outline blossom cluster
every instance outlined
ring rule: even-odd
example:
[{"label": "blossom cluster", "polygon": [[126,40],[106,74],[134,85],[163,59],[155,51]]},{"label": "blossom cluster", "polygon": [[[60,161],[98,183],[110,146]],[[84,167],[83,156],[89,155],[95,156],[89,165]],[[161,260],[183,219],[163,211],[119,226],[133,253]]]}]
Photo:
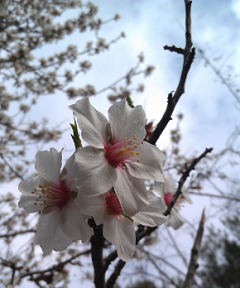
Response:
[{"label": "blossom cluster", "polygon": [[[18,205],[29,212],[40,212],[36,236],[36,241],[41,247],[44,253],[49,253],[53,250],[61,251],[67,248],[73,240],[88,241],[93,234],[92,228],[87,224],[87,219],[92,217],[97,225],[103,225],[103,236],[116,247],[119,257],[125,261],[131,259],[136,248],[135,228],[135,222],[147,226],[153,227],[158,226],[166,222],[176,230],[184,223],[178,214],[178,202],[174,207],[169,219],[163,214],[175,190],[173,182],[168,175],[163,175],[162,171],[163,167],[164,155],[157,147],[144,141],[146,134],[145,126],[146,118],[142,106],[130,107],[126,99],[117,102],[110,107],[108,112],[109,120],[91,105],[87,96],[69,107],[77,119],[81,132],[82,139],[90,145],[85,147],[77,148],[61,170],[62,162],[62,153],[53,148],[48,151],[37,151],[35,168],[38,174],[31,179],[20,181],[19,190],[23,193]],[[145,180],[154,181],[154,189],[158,196],[146,188]]]}]

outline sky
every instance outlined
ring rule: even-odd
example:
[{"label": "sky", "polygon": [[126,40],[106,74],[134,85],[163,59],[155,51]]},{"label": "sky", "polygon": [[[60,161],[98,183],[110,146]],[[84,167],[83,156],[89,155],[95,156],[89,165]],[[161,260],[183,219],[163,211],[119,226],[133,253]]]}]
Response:
[{"label": "sky", "polygon": [[[99,90],[107,86],[126,73],[137,61],[137,55],[143,52],[145,56],[145,63],[157,67],[150,78],[139,77],[135,80],[137,84],[142,82],[146,85],[144,93],[133,96],[134,105],[142,105],[149,120],[159,121],[166,107],[167,94],[176,89],[181,71],[182,56],[163,50],[163,45],[174,45],[178,47],[185,47],[184,28],[185,14],[183,1],[177,0],[128,0],[121,1],[111,0],[99,0],[92,2],[99,6],[99,17],[103,19],[111,18],[117,13],[122,17],[116,22],[110,23],[102,27],[99,36],[108,39],[112,39],[124,31],[127,37],[120,40],[100,56],[92,57],[93,68],[85,75],[81,75],[74,84],[79,88],[91,83]],[[184,114],[184,119],[181,124],[182,134],[181,148],[184,153],[195,152],[199,154],[203,152],[206,147],[213,147],[216,153],[225,147],[226,141],[230,134],[239,123],[240,114],[234,98],[216,75],[205,63],[197,51],[196,56],[186,82],[185,93],[181,98],[173,115],[173,119],[169,124],[157,144],[161,148],[165,148],[169,141],[169,130],[174,128],[176,124],[176,115],[180,112]],[[240,28],[240,1],[212,0],[192,0],[192,33],[193,45],[203,50],[209,59],[221,56],[222,60],[215,62],[217,66],[221,66],[221,72],[227,75],[227,66],[233,66],[235,75],[240,73]],[[72,122],[72,113],[68,106],[74,103],[74,100],[69,100],[57,92],[55,96],[49,96],[46,103],[46,96],[39,100],[38,105],[32,109],[30,116],[34,118],[49,117],[53,126],[61,124],[63,128],[68,128],[68,122]],[[193,207],[186,207],[183,212],[184,217],[189,217],[189,213],[192,213],[190,219],[198,220],[204,206],[209,207],[209,202],[195,197]],[[103,93],[90,99],[93,106],[107,116],[107,111],[111,104],[106,99],[107,93]],[[85,41],[93,37],[89,34],[66,38],[64,46],[74,42],[81,47],[85,46]],[[72,148],[72,140],[67,132],[64,138],[50,145],[59,150],[63,147],[67,149]],[[50,44],[47,48],[49,54],[59,48]],[[64,17],[73,16],[72,12],[67,12]],[[235,77],[232,82],[238,84],[239,78]],[[47,52],[43,48],[38,54]],[[84,56],[81,60],[88,59]]]},{"label": "sky", "polygon": [[[76,87],[84,86],[89,83],[94,83],[97,89],[100,90],[126,73],[137,61],[137,55],[143,52],[145,56],[145,63],[157,67],[151,77],[144,79],[140,76],[135,83],[145,82],[145,93],[133,96],[134,105],[143,105],[148,119],[153,119],[157,122],[165,110],[167,94],[176,89],[182,65],[182,57],[168,51],[164,51],[162,47],[166,45],[184,46],[184,6],[181,0],[165,1],[98,1],[92,2],[99,6],[99,17],[106,20],[117,13],[122,17],[119,21],[102,26],[99,37],[110,39],[124,31],[126,35],[126,39],[120,39],[118,43],[111,46],[110,50],[89,60],[93,62],[93,68],[85,75],[79,77],[76,82]],[[197,53],[186,83],[186,92],[180,100],[175,111],[175,115],[180,112],[184,114],[185,118],[182,124],[183,136],[182,147],[191,147],[199,151],[210,145],[217,149],[222,148],[229,134],[237,123],[239,112],[234,108],[235,100],[211,69],[204,66],[204,61]],[[222,55],[223,61],[216,65],[223,63],[222,71],[227,65],[233,65],[237,74],[240,68],[235,64],[239,62],[240,55],[239,48],[239,29],[236,29],[240,21],[238,1],[209,1],[197,0],[192,3],[192,32],[193,44],[203,50],[210,59]],[[52,114],[50,105],[44,109],[47,116],[53,115],[55,123],[59,123],[59,115],[66,115],[66,124],[71,115],[71,111],[66,107],[74,102],[64,99],[57,101],[52,97],[56,107]],[[93,105],[106,115],[110,104],[105,99],[109,92],[91,98]],[[168,138],[168,130],[175,126],[174,119],[157,144],[161,147],[167,144]],[[67,39],[65,44],[74,42],[81,47],[89,35],[84,35],[80,38],[76,37]],[[33,112],[35,116],[39,109],[38,105]],[[233,80],[236,84],[239,79]],[[41,99],[44,104],[45,99]]]}]

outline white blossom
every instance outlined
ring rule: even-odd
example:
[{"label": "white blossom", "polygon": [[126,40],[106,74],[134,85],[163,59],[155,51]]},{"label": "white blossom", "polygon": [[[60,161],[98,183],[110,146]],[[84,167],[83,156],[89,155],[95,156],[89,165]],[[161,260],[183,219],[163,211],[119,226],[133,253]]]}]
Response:
[{"label": "white blossom", "polygon": [[145,126],[145,113],[141,106],[130,107],[125,99],[112,105],[108,111],[109,117],[109,121],[98,111],[91,105],[88,98],[84,98],[69,107],[74,111],[74,116],[77,117],[79,126],[82,132],[82,137],[90,146],[80,149],[76,152],[75,175],[79,180],[78,187],[84,190],[91,196],[102,194],[107,192],[113,187],[123,208],[123,211],[130,217],[146,207],[149,203],[147,199],[148,193],[145,186],[144,180],[163,181],[162,169],[164,154],[155,146],[143,141],[146,135]]},{"label": "white blossom", "polygon": [[74,159],[74,154],[69,158],[66,164],[60,173],[62,158],[62,151],[59,152],[52,147],[49,151],[39,151],[36,155],[36,162],[35,167],[38,175],[28,180],[21,181],[18,188],[23,194],[18,204],[20,208],[24,208],[28,213],[41,212],[37,226],[36,241],[41,247],[44,253],[49,254],[52,250],[59,251],[64,250],[71,244],[72,240],[79,239],[85,242],[89,239],[93,232],[86,222],[88,216],[81,213],[76,201],[80,196],[81,193],[77,193],[74,179],[69,177]]}]

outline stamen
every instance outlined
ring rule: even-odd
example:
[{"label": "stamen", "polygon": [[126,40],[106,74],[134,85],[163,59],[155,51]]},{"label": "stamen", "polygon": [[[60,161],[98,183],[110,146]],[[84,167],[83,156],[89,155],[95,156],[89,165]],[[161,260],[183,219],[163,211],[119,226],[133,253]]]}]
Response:
[{"label": "stamen", "polygon": [[70,185],[65,185],[67,184],[63,181],[62,181],[58,184],[53,184],[49,181],[48,183],[44,185],[40,184],[38,189],[35,188],[31,193],[39,197],[34,200],[37,201],[32,204],[40,206],[45,206],[44,209],[51,206],[55,207],[56,206],[61,208],[62,207],[67,204],[67,203],[72,197],[73,194],[75,196],[74,191],[70,191]]},{"label": "stamen", "polygon": [[[134,151],[139,145],[143,144],[143,142],[141,143],[139,142],[132,145],[130,144],[133,142],[131,138],[130,137],[127,141],[125,137],[123,140],[118,140],[113,143],[114,144],[108,146],[106,143],[105,148],[105,158],[107,162],[111,165],[116,168],[125,163],[132,162],[131,157],[136,156],[134,155],[139,155],[139,152]],[[138,140],[135,134],[133,136],[134,140]],[[139,163],[139,160],[133,160]]]}]

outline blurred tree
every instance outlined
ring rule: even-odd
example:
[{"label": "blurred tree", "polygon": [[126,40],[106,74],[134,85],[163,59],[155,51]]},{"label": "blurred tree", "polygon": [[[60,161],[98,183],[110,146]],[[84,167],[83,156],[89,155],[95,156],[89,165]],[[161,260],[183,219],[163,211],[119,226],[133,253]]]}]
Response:
[{"label": "blurred tree", "polygon": [[204,242],[202,249],[202,258],[204,263],[200,272],[200,276],[202,280],[202,288],[236,288],[240,287],[240,219],[240,215],[239,210],[236,210],[231,217],[227,217],[223,222],[226,229],[224,230],[217,230],[212,226],[209,230],[209,232]]}]

